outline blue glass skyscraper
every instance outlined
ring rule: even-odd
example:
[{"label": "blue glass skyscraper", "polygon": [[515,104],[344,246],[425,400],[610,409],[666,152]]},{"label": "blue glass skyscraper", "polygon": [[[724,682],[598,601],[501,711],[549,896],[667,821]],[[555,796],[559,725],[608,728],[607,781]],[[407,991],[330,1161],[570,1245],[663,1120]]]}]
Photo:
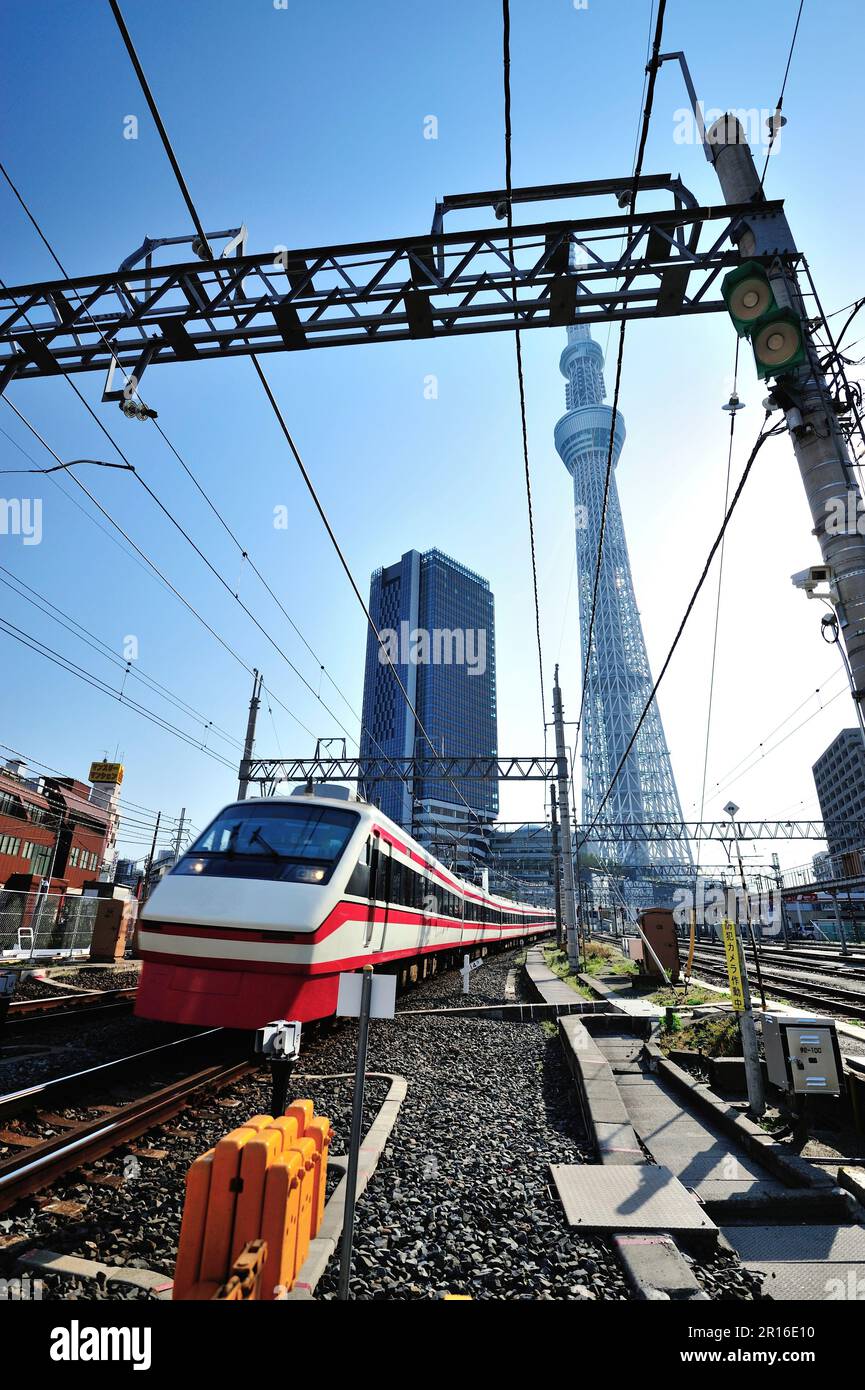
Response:
[{"label": "blue glass skyscraper", "polygon": [[[488,581],[438,550],[406,552],[395,564],[372,573],[369,609],[419,718],[438,754],[497,756],[497,733],[494,602]],[[399,824],[423,838],[437,838],[435,831],[456,820],[464,823],[475,815],[482,824],[492,823],[499,809],[497,780],[427,778],[404,781],[365,779],[362,793]],[[371,630],[367,642],[360,758],[415,757],[430,759],[433,755]]]}]

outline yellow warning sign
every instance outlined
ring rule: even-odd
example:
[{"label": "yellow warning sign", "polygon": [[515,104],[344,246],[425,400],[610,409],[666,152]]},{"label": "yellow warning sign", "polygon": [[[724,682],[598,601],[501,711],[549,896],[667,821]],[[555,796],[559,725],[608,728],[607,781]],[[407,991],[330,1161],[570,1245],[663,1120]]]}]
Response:
[{"label": "yellow warning sign", "polygon": [[722,924],[722,938],[725,952],[731,998],[734,1011],[738,1013],[744,1012],[746,1005],[742,978],[741,959],[738,937],[735,923],[725,920]]}]

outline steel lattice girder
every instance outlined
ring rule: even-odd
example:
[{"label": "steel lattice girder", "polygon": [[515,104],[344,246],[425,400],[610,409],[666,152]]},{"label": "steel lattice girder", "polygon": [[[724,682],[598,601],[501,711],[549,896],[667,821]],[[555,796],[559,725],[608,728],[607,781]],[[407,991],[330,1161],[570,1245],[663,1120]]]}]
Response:
[{"label": "steel lattice girder", "polygon": [[[12,379],[108,370],[115,364],[140,378],[147,366],[176,361],[204,361],[248,354],[565,325],[575,321],[578,294],[582,322],[714,312],[725,306],[707,294],[721,272],[739,262],[734,238],[754,209],[750,204],[701,207],[671,175],[641,179],[641,189],[666,189],[675,195],[673,209],[457,232],[442,232],[442,211],[478,206],[504,196],[498,193],[467,195],[441,203],[433,232],[415,237],[249,255],[237,253],[244,233],[229,242],[229,257],[156,266],[153,251],[186,238],[147,242],[115,272],[0,289],[0,392]],[[563,185],[513,191],[512,202],[592,196],[631,186],[628,178],[599,184]],[[703,228],[710,228],[711,245],[702,252],[697,245]],[[760,213],[780,211],[782,202],[765,202]]]},{"label": "steel lattice girder", "polygon": [[415,757],[278,759],[254,758],[240,762],[240,779],[270,785],[283,781],[295,782],[316,781],[330,782],[347,781],[389,781],[417,779],[504,780],[548,781],[556,775],[556,758],[551,756],[525,757],[453,756],[441,755],[429,758]]}]

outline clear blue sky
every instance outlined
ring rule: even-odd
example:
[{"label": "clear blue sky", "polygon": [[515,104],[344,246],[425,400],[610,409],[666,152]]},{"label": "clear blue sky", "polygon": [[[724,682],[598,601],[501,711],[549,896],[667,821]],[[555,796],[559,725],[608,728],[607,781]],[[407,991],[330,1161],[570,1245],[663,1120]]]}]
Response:
[{"label": "clear blue sky", "polygon": [[[206,227],[248,224],[251,249],[409,234],[429,227],[435,197],[503,182],[501,7],[497,0],[420,4],[293,0],[281,11],[269,0],[126,0],[123,9]],[[511,753],[542,750],[513,339],[504,333],[448,342],[338,349],[267,359],[271,380],[360,584],[407,548],[438,546],[488,577],[496,597],[500,750]],[[192,230],[107,5],[100,0],[7,1],[3,7],[2,158],[73,275],[118,265],[144,238]],[[729,322],[715,316],[634,326],[628,331],[621,399],[629,436],[617,474],[652,665],[659,667],[719,521],[726,462],[726,415],[734,342]],[[360,709],[365,631],[361,615],[247,362],[155,368],[142,391],[166,432],[223,512],[352,703]],[[793,457],[785,439],[764,450],[728,545],[710,769],[717,781],[837,668],[819,636],[819,612],[789,585],[790,573],[819,558]],[[515,184],[624,175],[631,169],[650,16],[649,0],[512,0],[513,169]],[[862,189],[857,149],[863,20],[858,0],[807,0],[783,108],[789,120],[767,178],[767,193],[781,195],[829,310],[861,295]],[[140,667],[240,738],[250,689],[244,672],[177,602],[54,488],[44,483],[44,540],[38,547],[0,536],[0,561],[118,650],[129,634],[139,640]],[[175,816],[185,804],[199,826],[236,790],[231,773],[2,636],[2,741],[79,776],[103,752],[124,754],[127,797]],[[578,705],[578,641],[574,593],[566,607],[573,552],[570,482],[552,446],[553,424],[564,409],[560,332],[524,335],[546,669],[561,659],[567,713]],[[706,107],[774,108],[797,6],[669,0],[663,45],[685,49]],[[327,715],[128,476],[92,469],[82,479],[182,591],[315,734],[338,732]],[[102,379],[75,378],[135,464],[231,583],[238,578],[238,555],[154,429],[98,404]],[[662,690],[660,701],[686,816],[700,795],[713,598],[710,586]],[[844,696],[706,806],[714,816],[731,793],[751,815],[816,811],[810,763],[853,714]],[[107,444],[62,379],[12,385],[8,395],[64,457],[109,457]],[[645,172],[678,172],[703,201],[719,201],[714,176],[697,147],[675,143],[676,113],[686,102],[677,68],[665,66],[659,78]],[[5,187],[0,187],[0,274],[7,284],[56,276],[49,258]],[[117,679],[107,662],[3,588],[3,613],[107,680]],[[248,569],[240,593],[317,689],[317,667]],[[309,737],[277,706],[261,714],[259,751],[310,753]],[[763,389],[745,361],[735,469],[758,429]],[[539,790],[502,787],[503,816],[540,815]],[[44,465],[50,461],[3,406],[0,424]],[[195,733],[195,723],[139,688],[138,697]],[[325,680],[321,692],[354,733],[358,726]],[[273,530],[273,506],[290,507],[290,531]],[[24,462],[0,435],[2,467]],[[123,139],[125,116],[139,116],[139,140]],[[438,400],[424,400],[424,377],[439,377]],[[439,139],[423,139],[425,116],[438,117]],[[790,847],[785,862],[805,861],[807,847]]]}]

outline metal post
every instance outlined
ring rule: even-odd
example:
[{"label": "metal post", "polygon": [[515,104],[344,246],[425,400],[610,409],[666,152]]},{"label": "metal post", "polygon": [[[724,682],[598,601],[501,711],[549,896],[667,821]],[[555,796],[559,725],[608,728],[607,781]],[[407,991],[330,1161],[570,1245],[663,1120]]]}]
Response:
[{"label": "metal post", "polygon": [[156,819],[151,846],[145,866],[143,882],[143,889],[145,896],[145,902],[148,891],[149,879],[155,854],[161,818],[161,811],[158,811]]},{"label": "metal post", "polygon": [[553,706],[557,768],[558,790],[563,846],[563,914],[566,937],[569,967],[575,974],[579,967],[579,956],[576,927],[573,847],[568,786],[568,765],[565,747],[563,709],[558,676],[558,664],[554,673]]},{"label": "metal post", "polygon": [[738,1015],[750,1109],[755,1118],[761,1116],[766,1108],[762,1074],[745,955],[735,922],[726,921],[722,925],[722,939],[724,944],[734,1009]]},{"label": "metal post", "polygon": [[271,1113],[276,1118],[284,1115],[287,1107],[288,1086],[293,1071],[294,1063],[294,1058],[273,1057],[270,1064],[272,1085],[271,1106]]},{"label": "metal post", "polygon": [[550,788],[551,802],[551,837],[552,859],[555,899],[556,939],[557,948],[561,949],[563,942],[562,902],[561,885],[562,875],[561,852],[556,791],[555,784],[551,784]]},{"label": "metal post", "polygon": [[833,904],[833,910],[838,930],[842,956],[846,956],[848,952],[846,937],[843,926],[842,918],[838,903],[838,899],[837,890],[831,893]]},{"label": "metal post", "polygon": [[786,912],[786,906],[783,894],[783,878],[781,873],[778,853],[773,853],[772,862],[775,878],[775,886],[778,891],[781,925],[785,950],[789,950],[790,944]]},{"label": "metal post", "polygon": [[[857,710],[865,697],[865,537],[855,528],[826,528],[835,502],[854,503],[856,517],[862,514],[862,500],[819,357],[807,325],[809,314],[794,271],[777,258],[767,270],[777,304],[793,309],[802,319],[803,340],[809,363],[784,375],[784,414],[824,561],[832,570],[832,600],[843,636],[851,671],[851,686]],[[729,114],[716,121],[708,132],[708,147],[726,202],[754,202],[755,216],[746,220],[737,245],[742,259],[782,257],[798,250],[784,214],[761,215],[759,206],[764,197],[756,167],[739,122]]]},{"label": "metal post", "polygon": [[180,856],[183,831],[186,813],[186,807],[182,808],[174,843],[174,862],[176,863]]},{"label": "metal post", "polygon": [[741,884],[745,900],[746,922],[754,957],[762,1009],[766,1010],[766,999],[762,976],[760,958],[752,921],[749,892],[747,886],[741,852],[738,829],[734,817],[738,809],[732,801],[725,809],[730,814],[734,835],[734,839]]},{"label": "metal post", "polygon": [[365,1079],[372,988],[373,968],[369,965],[363,967],[358,1033],[358,1049],[347,1167],[347,1188],[342,1238],[338,1294],[339,1300],[347,1300],[349,1296],[356,1199],[357,1178],[364,1103]]},{"label": "metal post", "polygon": [[[254,745],[257,716],[260,704],[260,694],[263,678],[256,668],[253,672],[253,691],[249,706],[248,720],[243,752],[243,762],[246,763],[252,756]],[[238,800],[246,799],[250,780],[242,775],[239,780],[238,793]]]},{"label": "metal post", "polygon": [[765,1098],[762,1072],[745,958],[741,940],[737,938],[737,942],[741,967],[745,1007],[739,1018],[750,1108],[755,1117],[762,1115],[765,1109]]}]

